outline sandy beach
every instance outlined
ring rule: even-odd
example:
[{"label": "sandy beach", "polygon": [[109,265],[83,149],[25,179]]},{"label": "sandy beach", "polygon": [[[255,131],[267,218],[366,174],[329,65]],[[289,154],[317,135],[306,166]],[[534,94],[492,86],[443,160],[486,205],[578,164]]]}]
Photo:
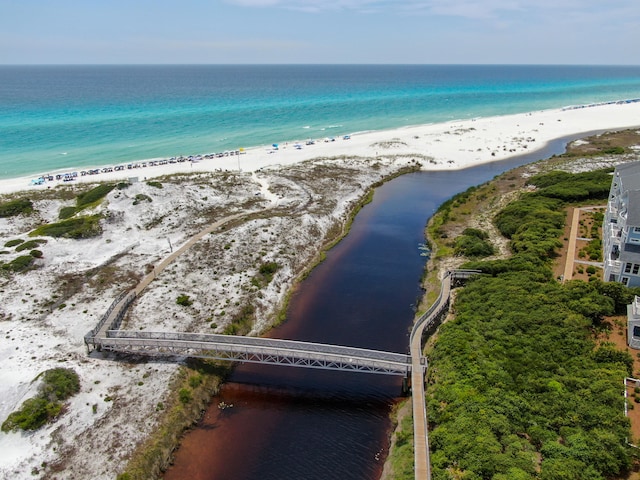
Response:
[{"label": "sandy beach", "polygon": [[[36,432],[0,433],[0,478],[82,478],[111,479],[123,471],[133,450],[158,427],[162,413],[156,406],[169,401],[169,384],[177,374],[179,365],[169,362],[136,363],[95,352],[88,356],[83,340],[119,293],[133,287],[196,234],[225,217],[259,212],[223,230],[211,231],[155,277],[132,306],[125,321],[127,329],[221,333],[244,304],[251,303],[256,309],[251,335],[267,330],[294,282],[316,258],[326,239],[339,236],[351,210],[370,186],[419,163],[423,170],[455,170],[540,150],[551,140],[586,132],[640,127],[640,101],[561,109],[356,134],[349,138],[319,139],[311,145],[280,144],[277,150],[272,147],[251,148],[242,154],[113,171],[30,186],[33,177],[0,181],[0,194],[34,191],[34,214],[0,219],[0,229],[5,263],[22,254],[5,245],[8,240],[31,240],[29,233],[41,224],[57,222],[60,209],[74,205],[74,195],[57,195],[54,186],[138,178],[128,188],[111,190],[105,201],[82,214],[101,214],[101,235],[79,240],[49,237],[38,247],[44,254],[25,272],[0,276],[0,319],[5,337],[0,348],[0,422],[37,392],[36,375],[57,365],[75,369],[81,379],[81,392],[72,398],[61,416]],[[278,262],[279,268],[269,283],[258,288],[252,282],[262,262]],[[195,174],[161,181],[161,188],[143,181],[175,173]],[[186,309],[175,301],[179,293],[189,294],[194,303]]]},{"label": "sandy beach", "polygon": [[[306,139],[298,142],[277,143],[278,147],[265,146],[246,149],[241,154],[149,166],[149,161],[131,162],[132,168],[127,168],[127,164],[121,164],[122,169],[81,177],[80,172],[97,168],[88,161],[86,168],[72,168],[54,172],[40,172],[52,175],[74,172],[78,174],[72,183],[125,180],[132,177],[141,180],[177,173],[224,171],[254,172],[269,166],[285,166],[317,158],[414,156],[422,165],[423,170],[461,169],[488,162],[503,160],[513,156],[542,149],[550,141],[567,136],[601,130],[616,130],[640,126],[640,101],[601,104],[540,111],[521,114],[458,121],[355,134],[344,137],[314,139],[315,143],[309,146]],[[27,177],[0,180],[0,195],[27,189],[41,189],[64,183],[63,179],[48,181],[41,185],[32,185],[31,181],[39,175]]]}]

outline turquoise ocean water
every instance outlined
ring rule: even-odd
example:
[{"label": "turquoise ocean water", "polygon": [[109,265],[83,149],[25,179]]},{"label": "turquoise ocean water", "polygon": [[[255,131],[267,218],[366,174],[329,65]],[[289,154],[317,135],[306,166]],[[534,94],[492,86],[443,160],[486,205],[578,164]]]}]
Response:
[{"label": "turquoise ocean water", "polygon": [[584,66],[391,66],[282,65],[278,66],[0,66],[0,178],[8,178],[68,168],[108,165],[145,159],[209,153],[309,138],[320,138],[357,132],[452,120],[514,113],[616,100],[640,98],[640,67]]}]

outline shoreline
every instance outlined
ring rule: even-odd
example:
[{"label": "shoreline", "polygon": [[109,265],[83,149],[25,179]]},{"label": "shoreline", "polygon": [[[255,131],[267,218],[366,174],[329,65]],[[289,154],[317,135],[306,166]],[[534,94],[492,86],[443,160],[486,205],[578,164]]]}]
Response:
[{"label": "shoreline", "polygon": [[[416,158],[422,165],[424,171],[457,170],[531,153],[544,149],[549,143],[560,138],[600,130],[617,130],[640,127],[640,100],[635,99],[561,108],[509,115],[469,119],[402,127],[396,129],[356,133],[339,137],[316,140],[314,144],[303,142],[288,142],[277,147],[261,146],[238,150],[228,155],[214,154],[173,157],[169,159],[154,159],[110,165],[122,169],[102,172],[105,167],[67,168],[49,172],[54,177],[52,181],[45,180],[41,185],[32,185],[31,181],[45,174],[0,179],[0,195],[26,191],[37,191],[66,184],[122,181],[134,178],[141,181],[168,175],[222,171],[253,172],[275,166],[285,166],[318,158],[354,157],[383,158],[395,157]],[[73,180],[64,181],[64,173],[77,173]],[[81,171],[97,170],[101,173],[82,176]]]}]

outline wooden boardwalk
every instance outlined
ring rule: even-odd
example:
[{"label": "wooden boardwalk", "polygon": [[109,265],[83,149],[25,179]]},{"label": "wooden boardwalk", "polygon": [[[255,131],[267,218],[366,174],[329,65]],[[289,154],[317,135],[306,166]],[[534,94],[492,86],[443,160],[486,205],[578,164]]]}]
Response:
[{"label": "wooden boardwalk", "polygon": [[440,316],[444,314],[449,309],[451,288],[455,282],[463,281],[481,272],[468,270],[457,270],[452,272],[447,272],[442,281],[440,293],[437,299],[425,313],[416,321],[410,337],[410,349],[412,361],[411,381],[414,434],[414,467],[416,480],[431,480],[431,470],[425,395],[425,375],[428,364],[422,353],[422,339],[424,330],[434,324]]}]

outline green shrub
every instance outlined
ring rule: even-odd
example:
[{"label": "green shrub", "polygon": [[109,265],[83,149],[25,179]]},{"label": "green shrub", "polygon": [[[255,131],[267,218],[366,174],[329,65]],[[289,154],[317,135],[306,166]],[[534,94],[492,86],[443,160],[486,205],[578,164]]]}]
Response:
[{"label": "green shrub", "polygon": [[225,327],[224,334],[227,335],[246,335],[251,329],[253,322],[255,310],[254,306],[250,304],[246,304],[241,309],[233,318],[230,324]]},{"label": "green shrub", "polygon": [[98,201],[105,197],[105,196],[115,188],[115,185],[111,184],[102,184],[97,186],[86,192],[79,194],[76,199],[76,203],[78,207],[83,207]]},{"label": "green shrub", "polygon": [[30,240],[20,244],[21,245],[17,246],[15,250],[18,252],[29,249],[32,249],[42,244],[47,243],[47,239],[33,239],[35,240]]},{"label": "green shrub", "polygon": [[189,377],[189,384],[191,388],[196,388],[201,385],[203,381],[203,377],[199,374],[196,374]]},{"label": "green shrub", "polygon": [[78,375],[71,369],[55,368],[46,371],[37,377],[42,377],[42,383],[39,388],[39,392],[36,397],[25,400],[18,411],[11,413],[1,426],[1,431],[6,432],[20,430],[35,430],[39,428],[50,420],[58,416],[62,410],[62,402],[80,391],[80,384]]},{"label": "green shrub", "polygon": [[180,294],[182,295],[179,295],[176,301],[177,304],[183,306],[191,306],[193,302],[190,298],[190,296],[185,294]]},{"label": "green shrub", "polygon": [[190,390],[186,388],[181,388],[179,391],[179,399],[183,404],[190,403],[192,400],[192,395],[191,390]]},{"label": "green shrub", "polygon": [[24,240],[20,239],[12,239],[14,240],[10,240],[5,243],[4,246],[10,248],[18,245],[24,242]]},{"label": "green shrub", "polygon": [[30,255],[35,258],[42,258],[43,256],[43,252],[40,250],[35,249],[30,251]]},{"label": "green shrub", "polygon": [[456,238],[454,246],[454,252],[456,255],[460,255],[472,258],[480,258],[489,256],[494,254],[495,250],[492,244],[487,240],[488,234],[481,230],[469,228],[464,230],[462,235]]},{"label": "green shrub", "polygon": [[10,262],[2,265],[2,269],[13,272],[18,273],[23,271],[27,269],[32,265],[34,261],[34,257],[30,255],[24,255],[16,258]]},{"label": "green shrub", "polygon": [[45,236],[69,238],[75,239],[88,238],[98,236],[102,233],[102,229],[100,225],[100,215],[95,215],[91,216],[84,216],[61,221],[56,223],[44,225],[30,233],[31,236]]},{"label": "green shrub", "polygon": [[41,389],[42,394],[48,398],[54,398],[58,400],[63,401],[80,391],[80,381],[78,375],[74,370],[67,368],[53,368],[42,373],[43,385]]},{"label": "green shrub", "polygon": [[71,206],[61,207],[58,217],[58,218],[62,220],[67,219],[73,216],[79,211],[81,211],[82,210],[77,208],[79,207]]},{"label": "green shrub", "polygon": [[262,264],[259,268],[259,272],[256,277],[252,278],[251,283],[255,286],[259,288],[265,285],[268,285],[272,280],[274,275],[280,267],[276,262],[268,262]]},{"label": "green shrub", "polygon": [[603,153],[608,154],[618,155],[623,154],[626,152],[625,148],[621,146],[615,146],[617,147],[613,147],[605,149],[604,149]]},{"label": "green shrub", "polygon": [[619,379],[631,375],[632,357],[612,344],[597,345],[592,333],[601,328],[604,317],[625,311],[637,290],[591,277],[589,283],[577,280],[562,284],[552,279],[551,258],[564,230],[563,202],[586,195],[598,198],[610,185],[610,176],[600,173],[575,176],[567,173],[545,174],[531,180],[540,189],[534,194],[526,194],[497,214],[496,225],[511,241],[512,257],[503,260],[467,262],[462,268],[476,268],[493,276],[483,275],[468,283],[456,296],[455,319],[443,324],[430,351],[430,370],[427,397],[433,478],[448,478],[453,471],[469,478],[516,479],[623,478],[631,465],[631,455],[626,443],[630,433],[628,421],[622,413],[624,399],[620,394]]},{"label": "green shrub", "polygon": [[482,230],[473,228],[466,228],[462,233],[462,235],[466,236],[470,236],[478,238],[484,240],[488,239],[489,237],[488,233]]},{"label": "green shrub", "polygon": [[131,186],[131,183],[127,182],[120,182],[116,184],[116,188],[119,190],[123,190]]},{"label": "green shrub", "polygon": [[157,181],[149,181],[148,180],[147,185],[157,188],[162,189],[163,187],[162,183],[161,183]]},{"label": "green shrub", "polygon": [[35,430],[41,427],[51,418],[58,414],[60,410],[60,406],[57,402],[52,404],[42,397],[36,397],[25,400],[18,411],[11,413],[3,423],[1,428],[3,432],[7,432],[19,430]]},{"label": "green shrub", "polygon": [[586,272],[588,275],[592,275],[596,273],[596,268],[594,266],[590,265],[591,266],[587,266],[586,271]]},{"label": "green shrub", "polygon": [[3,218],[9,217],[16,216],[20,214],[30,214],[33,210],[33,205],[31,201],[27,199],[16,199],[8,202],[0,203],[0,217]]},{"label": "green shrub", "polygon": [[144,201],[148,202],[152,202],[152,198],[147,195],[143,194],[137,194],[133,202],[133,205],[136,205]]}]

